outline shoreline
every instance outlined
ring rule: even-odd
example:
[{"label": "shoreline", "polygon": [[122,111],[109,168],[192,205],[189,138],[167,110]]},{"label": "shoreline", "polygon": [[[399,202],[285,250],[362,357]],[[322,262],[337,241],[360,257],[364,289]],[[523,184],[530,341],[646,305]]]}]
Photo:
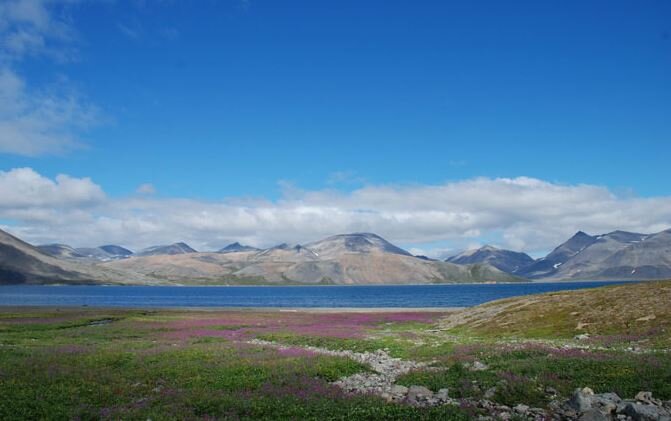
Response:
[{"label": "shoreline", "polygon": [[195,287],[200,288],[290,288],[296,287],[299,288],[348,287],[412,287],[419,286],[430,287],[453,286],[516,285],[555,284],[596,283],[625,283],[658,282],[666,279],[659,279],[635,280],[630,279],[624,280],[574,280],[532,280],[517,282],[493,282],[441,283],[423,283],[385,284],[386,283],[374,284],[303,284],[299,285],[295,284],[259,284],[250,285],[220,284],[216,285],[184,284],[177,283],[173,284],[103,283],[60,283],[38,284],[0,284],[0,290],[4,287],[14,287],[18,286],[25,287],[102,287],[154,287],[158,288],[169,287],[191,288]]},{"label": "shoreline", "polygon": [[186,307],[172,306],[160,307],[144,306],[140,307],[128,306],[89,306],[79,305],[75,306],[51,305],[10,306],[0,305],[0,312],[43,310],[82,310],[115,311],[133,310],[144,311],[213,312],[240,312],[289,313],[409,313],[419,312],[424,313],[447,313],[459,311],[470,307],[238,307],[214,307],[210,306],[196,307]]}]

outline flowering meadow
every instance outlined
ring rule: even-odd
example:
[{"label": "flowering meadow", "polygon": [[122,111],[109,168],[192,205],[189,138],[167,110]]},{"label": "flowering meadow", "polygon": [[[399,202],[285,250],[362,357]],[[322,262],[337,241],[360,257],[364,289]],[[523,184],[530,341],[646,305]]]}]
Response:
[{"label": "flowering meadow", "polygon": [[[372,352],[381,349],[395,357],[428,363],[430,368],[410,372],[397,379],[398,385],[423,385],[434,391],[447,388],[452,398],[480,398],[489,391],[488,399],[507,405],[522,403],[542,407],[548,403],[547,388],[566,396],[576,387],[590,386],[599,391],[614,391],[625,397],[639,390],[651,390],[662,399],[671,399],[671,363],[668,354],[650,353],[633,354],[601,345],[598,350],[567,348],[544,342],[509,342],[442,331],[436,327],[444,312],[312,312],[233,310],[228,311],[60,309],[4,309],[0,310],[0,419],[427,419],[469,419],[478,414],[466,405],[448,405],[424,408],[401,402],[389,402],[377,395],[348,394],[332,383],[340,378],[370,371],[370,367],[346,357],[320,354],[312,348]],[[254,339],[282,344],[282,348],[259,345]],[[486,371],[469,369],[476,361],[487,365]]]}]

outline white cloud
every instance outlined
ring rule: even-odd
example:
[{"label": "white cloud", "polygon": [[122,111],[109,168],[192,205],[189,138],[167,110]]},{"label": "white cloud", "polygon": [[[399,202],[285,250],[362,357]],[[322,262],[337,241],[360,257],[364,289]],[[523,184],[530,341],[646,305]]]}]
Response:
[{"label": "white cloud", "polygon": [[100,122],[100,113],[97,108],[81,100],[75,92],[60,92],[53,90],[41,91],[29,90],[24,80],[9,68],[0,68],[0,152],[29,156],[34,156],[51,153],[61,153],[82,146],[77,135]]},{"label": "white cloud", "polygon": [[66,152],[81,145],[79,135],[100,121],[100,114],[97,108],[84,100],[73,90],[67,88],[68,84],[63,78],[52,86],[34,88],[15,70],[18,62],[32,56],[43,56],[59,61],[69,61],[77,51],[72,47],[77,34],[68,22],[55,18],[54,7],[64,7],[77,0],[7,0],[0,3],[0,153],[33,156]]},{"label": "white cloud", "polygon": [[57,175],[54,180],[50,179],[39,174],[30,168],[18,168],[5,172],[0,170],[0,209],[16,211],[46,211],[56,208],[69,208],[77,210],[84,206],[96,204],[105,200],[105,195],[102,189],[88,178],[76,178],[65,175]]},{"label": "white cloud", "polygon": [[395,243],[409,245],[430,256],[442,256],[450,250],[459,250],[474,244],[489,243],[494,236],[498,245],[532,253],[549,250],[580,229],[595,234],[620,229],[643,232],[658,232],[671,226],[671,197],[619,197],[603,187],[588,185],[563,185],[530,178],[499,179],[479,178],[439,185],[369,186],[346,194],[329,190],[303,191],[295,189],[278,201],[254,200],[233,197],[215,202],[188,199],[145,196],[110,198],[91,180],[60,176],[52,181],[27,168],[0,173],[0,219],[14,221],[12,231],[32,242],[66,242],[76,246],[116,243],[136,248],[183,240],[200,249],[214,249],[234,240],[263,247],[281,242],[302,243],[337,233],[368,231],[377,233]]}]

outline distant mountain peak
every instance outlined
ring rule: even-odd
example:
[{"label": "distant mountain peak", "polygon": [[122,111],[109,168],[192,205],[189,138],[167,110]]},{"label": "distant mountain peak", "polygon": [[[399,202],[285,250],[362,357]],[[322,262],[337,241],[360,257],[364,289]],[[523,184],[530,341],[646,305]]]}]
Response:
[{"label": "distant mountain peak", "polygon": [[123,256],[125,257],[130,256],[134,254],[132,251],[121,246],[110,244],[109,245],[105,245],[98,247],[100,249],[114,256]]},{"label": "distant mountain peak", "polygon": [[37,248],[42,252],[53,257],[62,258],[81,258],[85,256],[79,252],[72,247],[68,245],[59,243],[51,243],[53,244],[38,245]]},{"label": "distant mountain peak", "polygon": [[137,253],[137,256],[166,255],[171,255],[192,253],[196,253],[197,251],[184,242],[178,242],[168,245],[162,245],[149,247]]},{"label": "distant mountain peak", "polygon": [[524,253],[502,249],[489,245],[485,245],[479,248],[468,250],[446,259],[446,262],[458,264],[472,264],[487,263],[506,273],[515,274],[523,268],[535,262],[531,257]]},{"label": "distant mountain peak", "polygon": [[342,234],[334,235],[318,241],[306,244],[305,247],[321,256],[334,256],[346,253],[370,253],[375,252],[397,254],[407,256],[412,256],[412,254],[389,242],[377,234],[361,232],[356,233]]},{"label": "distant mountain peak", "polygon": [[249,251],[258,251],[259,249],[250,246],[244,245],[238,242],[234,242],[219,250],[218,252],[221,253],[244,252]]}]

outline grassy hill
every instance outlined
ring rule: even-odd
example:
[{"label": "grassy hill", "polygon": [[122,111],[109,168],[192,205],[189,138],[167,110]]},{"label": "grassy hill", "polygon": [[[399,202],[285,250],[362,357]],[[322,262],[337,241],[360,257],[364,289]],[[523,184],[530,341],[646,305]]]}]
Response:
[{"label": "grassy hill", "polygon": [[577,335],[586,334],[595,337],[636,341],[653,346],[668,346],[671,342],[671,281],[659,281],[603,287],[592,289],[557,292],[499,300],[464,310],[446,317],[441,323],[442,328],[453,332],[468,331],[470,335],[478,335],[491,337],[550,338],[571,338]]}]

